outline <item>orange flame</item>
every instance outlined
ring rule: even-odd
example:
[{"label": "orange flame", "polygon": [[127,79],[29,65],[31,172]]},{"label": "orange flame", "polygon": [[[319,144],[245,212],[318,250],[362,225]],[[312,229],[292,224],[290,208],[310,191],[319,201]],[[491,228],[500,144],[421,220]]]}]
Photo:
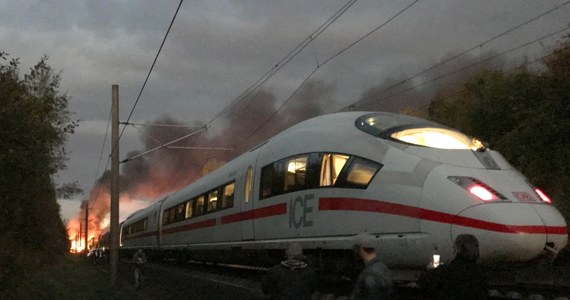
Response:
[{"label": "orange flame", "polygon": [[[68,224],[68,232],[71,243],[71,252],[80,252],[87,248],[84,241],[85,227],[85,204],[87,205],[88,213],[88,241],[87,250],[94,248],[99,240],[99,234],[109,229],[110,192],[107,186],[103,184],[99,184],[92,189],[90,197],[88,201],[84,202],[80,211]],[[119,197],[120,209],[120,214],[122,218],[126,218],[130,214],[135,211],[149,205],[148,201],[155,201],[167,194],[180,189],[188,184],[196,178],[189,173],[181,172],[170,172],[160,167],[155,167],[146,180],[137,184],[132,186],[129,191],[121,193]],[[210,166],[210,169],[214,169],[224,163],[216,161],[214,167]],[[212,170],[203,170],[204,174]]]}]

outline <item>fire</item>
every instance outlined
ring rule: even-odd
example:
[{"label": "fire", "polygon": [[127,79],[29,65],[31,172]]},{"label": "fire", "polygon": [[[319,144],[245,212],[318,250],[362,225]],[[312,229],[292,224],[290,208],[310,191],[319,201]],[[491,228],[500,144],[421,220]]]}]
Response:
[{"label": "fire", "polygon": [[[160,199],[165,195],[180,189],[198,177],[192,174],[206,173],[223,164],[223,162],[216,161],[210,163],[208,168],[203,169],[202,172],[195,172],[186,170],[177,172],[173,170],[169,170],[161,164],[150,167],[148,175],[136,182],[130,182],[124,184],[126,191],[121,191],[119,198],[119,223],[133,212],[142,208],[149,206],[149,201],[155,201]],[[68,222],[68,234],[70,238],[71,246],[70,252],[76,253],[96,247],[99,241],[99,235],[103,232],[109,229],[110,211],[110,190],[106,183],[102,180],[92,189],[89,200],[83,202],[79,213],[72,219]],[[87,225],[88,241],[85,246],[86,211],[87,209]]]}]

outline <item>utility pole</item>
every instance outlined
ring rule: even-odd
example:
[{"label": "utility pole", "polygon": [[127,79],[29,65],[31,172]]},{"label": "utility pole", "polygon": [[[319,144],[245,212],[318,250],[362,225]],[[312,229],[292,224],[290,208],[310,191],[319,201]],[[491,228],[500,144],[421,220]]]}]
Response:
[{"label": "utility pole", "polygon": [[86,257],[88,253],[88,221],[89,223],[88,216],[88,212],[89,208],[88,205],[88,201],[84,201],[85,207],[85,238],[84,236],[85,243],[85,253]]},{"label": "utility pole", "polygon": [[117,281],[119,257],[119,174],[119,85],[112,85],[112,128],[111,177],[110,222],[111,248],[110,247],[111,286],[115,286]]},{"label": "utility pole", "polygon": [[80,246],[80,244],[82,236],[82,224],[83,223],[79,222],[80,223],[79,234],[76,244],[77,245],[76,248],[77,250]]}]

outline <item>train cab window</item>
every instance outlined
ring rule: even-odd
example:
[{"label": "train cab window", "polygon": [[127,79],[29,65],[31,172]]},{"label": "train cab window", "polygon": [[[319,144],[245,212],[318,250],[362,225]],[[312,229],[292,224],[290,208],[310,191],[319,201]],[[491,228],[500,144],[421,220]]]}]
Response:
[{"label": "train cab window", "polygon": [[235,184],[236,183],[230,183],[223,187],[222,209],[233,207],[235,185]]},{"label": "train cab window", "polygon": [[185,215],[185,219],[191,218],[192,216],[193,208],[194,204],[194,200],[191,200],[187,202],[186,207]]},{"label": "train cab window", "polygon": [[284,180],[283,191],[288,192],[296,190],[300,190],[304,188],[306,184],[306,179],[308,156],[301,156],[299,157],[295,157],[291,159],[285,161],[284,164],[286,167],[286,171],[284,175]]},{"label": "train cab window", "polygon": [[218,196],[218,190],[215,190],[208,193],[208,206],[207,211],[209,212],[217,210]]},{"label": "train cab window", "polygon": [[442,149],[453,149],[478,150],[486,148],[481,141],[454,130],[437,123],[409,116],[398,115],[386,113],[374,113],[361,116],[357,119],[355,124],[357,128],[367,133],[383,139],[390,139],[399,142],[420,146]]},{"label": "train cab window", "polygon": [[391,134],[391,138],[410,144],[434,148],[445,149],[455,149],[476,150],[484,146],[479,140],[467,136],[460,132],[444,128],[426,127],[422,128],[410,128],[395,132]]},{"label": "train cab window", "polygon": [[339,154],[327,154],[329,153],[323,155],[321,167],[320,182],[320,186],[333,186],[335,183],[341,171],[348,160],[350,156]]},{"label": "train cab window", "polygon": [[249,166],[246,172],[245,188],[245,192],[244,199],[245,203],[249,203],[249,201],[251,201],[253,185],[253,170],[252,166]]},{"label": "train cab window", "polygon": [[205,197],[206,196],[202,195],[198,197],[197,197],[195,201],[196,201],[196,209],[195,213],[196,215],[200,215],[204,213],[205,211],[204,209]]}]

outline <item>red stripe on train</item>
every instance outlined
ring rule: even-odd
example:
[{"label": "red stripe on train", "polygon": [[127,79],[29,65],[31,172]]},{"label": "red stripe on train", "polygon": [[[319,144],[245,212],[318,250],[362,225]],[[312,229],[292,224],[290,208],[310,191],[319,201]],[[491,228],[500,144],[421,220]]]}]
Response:
[{"label": "red stripe on train", "polygon": [[162,234],[169,234],[181,232],[186,231],[203,228],[210,227],[212,227],[216,225],[216,220],[217,219],[213,218],[212,219],[208,219],[203,221],[193,223],[180,226],[167,229],[163,230]]},{"label": "red stripe on train", "polygon": [[465,217],[450,214],[416,207],[374,200],[349,198],[319,198],[319,210],[337,210],[362,211],[391,214],[421,219],[431,221],[456,225],[491,231],[508,233],[547,234],[567,234],[567,227],[559,226],[536,226],[508,225],[496,223]]},{"label": "red stripe on train", "polygon": [[[248,220],[256,219],[273,216],[285,214],[287,210],[287,203],[281,203],[274,205],[265,207],[221,217],[221,224],[226,224]],[[197,229],[216,226],[217,225],[215,217],[207,220],[171,228],[163,230],[164,235]]]},{"label": "red stripe on train", "polygon": [[281,203],[274,205],[265,207],[243,212],[238,213],[225,216],[221,218],[221,224],[226,224],[248,220],[258,219],[273,216],[281,215],[286,213],[287,209],[287,203]]}]

